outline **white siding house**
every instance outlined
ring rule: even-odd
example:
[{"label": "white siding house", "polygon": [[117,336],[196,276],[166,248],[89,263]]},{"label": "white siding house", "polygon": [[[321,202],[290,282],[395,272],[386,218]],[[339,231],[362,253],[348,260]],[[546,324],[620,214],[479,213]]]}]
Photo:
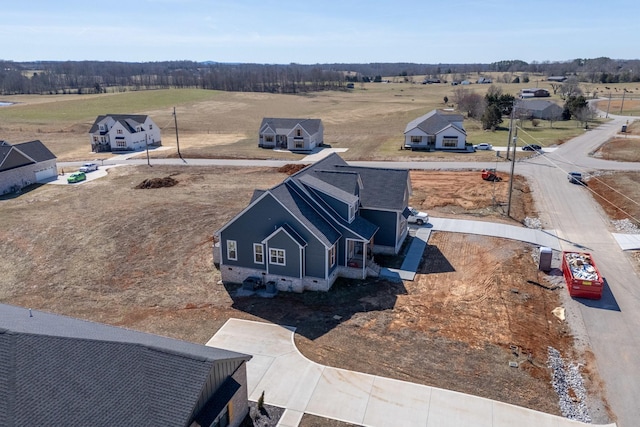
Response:
[{"label": "white siding house", "polygon": [[287,149],[291,151],[310,151],[323,143],[323,125],[321,119],[301,119],[279,118],[264,118],[259,129],[259,135],[258,146],[265,148],[278,148]]},{"label": "white siding house", "polygon": [[109,151],[136,151],[146,149],[147,145],[152,146],[161,146],[161,133],[159,128],[149,116],[145,115],[110,114],[98,116],[89,132],[92,151],[96,152]]},{"label": "white siding house", "polygon": [[447,113],[438,110],[434,110],[426,114],[413,120],[406,126],[404,134],[405,136],[404,147],[414,150],[466,150],[466,132],[463,126],[463,115]]}]

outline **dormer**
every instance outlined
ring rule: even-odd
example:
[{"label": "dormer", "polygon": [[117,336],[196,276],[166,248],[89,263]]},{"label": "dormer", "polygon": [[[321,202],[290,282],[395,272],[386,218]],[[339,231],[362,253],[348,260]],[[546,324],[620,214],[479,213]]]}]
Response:
[{"label": "dormer", "polygon": [[322,200],[331,211],[344,220],[350,223],[354,220],[358,211],[359,203],[359,197],[340,189],[309,174],[302,176],[299,180],[309,191]]}]

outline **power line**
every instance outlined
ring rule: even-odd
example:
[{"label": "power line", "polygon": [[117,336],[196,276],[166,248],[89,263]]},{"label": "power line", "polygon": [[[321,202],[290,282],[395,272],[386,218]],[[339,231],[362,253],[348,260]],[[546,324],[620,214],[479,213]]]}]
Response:
[{"label": "power line", "polygon": [[[635,216],[605,197],[597,193],[586,185],[582,186],[589,191],[594,195],[606,202],[613,207],[626,215],[630,218],[639,223],[640,223],[640,219],[635,217]],[[593,175],[593,179],[601,183],[610,189],[624,197],[633,203],[640,206],[640,204],[604,182],[597,177]],[[542,156],[549,164],[558,169],[562,171],[563,173],[568,174],[568,171],[564,169],[555,162],[546,156]],[[560,155],[558,157],[562,158],[567,164],[570,164],[580,169],[585,170],[586,168],[578,165]],[[516,129],[519,129],[529,136],[531,136],[536,142],[540,142],[535,138],[528,134],[522,129],[516,126]]]}]

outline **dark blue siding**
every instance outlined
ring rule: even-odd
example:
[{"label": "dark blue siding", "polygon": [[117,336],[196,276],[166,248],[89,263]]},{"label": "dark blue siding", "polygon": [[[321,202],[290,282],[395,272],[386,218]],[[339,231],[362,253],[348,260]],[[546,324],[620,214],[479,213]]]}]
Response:
[{"label": "dark blue siding", "polygon": [[315,191],[316,195],[326,202],[339,216],[348,221],[349,220],[349,216],[348,204],[345,203],[339,200],[319,191]]},{"label": "dark blue siding", "polygon": [[[267,243],[268,247],[266,253],[269,266],[269,273],[272,274],[294,277],[300,277],[300,246],[294,241],[285,232],[281,231],[274,235]],[[270,249],[281,249],[285,250],[285,265],[272,264],[270,258]]]},{"label": "dark blue siding", "polygon": [[379,227],[374,239],[374,244],[385,246],[395,247],[396,243],[396,236],[397,224],[396,220],[397,216],[397,212],[387,211],[380,211],[376,210],[360,209],[360,214],[361,216]]},{"label": "dark blue siding", "polygon": [[[307,243],[305,250],[306,275],[325,279],[326,249],[322,244],[270,195],[266,196],[258,202],[221,232],[220,241],[222,252],[222,263],[226,265],[236,265],[249,268],[266,269],[266,264],[255,264],[253,257],[253,243],[259,243],[284,224],[291,226]],[[238,247],[238,261],[227,260],[226,244],[227,239],[236,240]],[[264,260],[268,262],[268,252],[265,247]]]}]

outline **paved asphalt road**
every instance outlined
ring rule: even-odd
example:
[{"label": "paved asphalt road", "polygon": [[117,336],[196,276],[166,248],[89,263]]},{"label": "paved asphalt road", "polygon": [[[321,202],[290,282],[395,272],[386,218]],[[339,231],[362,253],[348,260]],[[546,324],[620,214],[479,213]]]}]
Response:
[{"label": "paved asphalt road", "polygon": [[[602,301],[568,300],[567,310],[577,313],[576,328],[585,328],[588,341],[596,357],[599,372],[605,384],[608,401],[621,427],[634,427],[640,424],[640,310],[640,279],[612,236],[609,222],[605,214],[589,195],[588,188],[568,183],[566,171],[592,172],[596,170],[640,170],[640,164],[605,161],[588,155],[634,118],[609,115],[613,120],[597,128],[589,130],[553,151],[516,163],[516,172],[529,178],[544,228],[556,229],[563,240],[563,250],[584,250],[592,253],[607,284]],[[510,164],[503,159],[490,162],[473,163],[465,162],[349,162],[355,165],[416,169],[460,170],[496,167],[499,171],[509,172]],[[152,159],[150,164],[165,164],[279,167],[292,161],[231,160],[221,159]],[[108,160],[103,164],[147,164],[145,160]],[[83,162],[61,163],[62,167],[73,167]]]}]

